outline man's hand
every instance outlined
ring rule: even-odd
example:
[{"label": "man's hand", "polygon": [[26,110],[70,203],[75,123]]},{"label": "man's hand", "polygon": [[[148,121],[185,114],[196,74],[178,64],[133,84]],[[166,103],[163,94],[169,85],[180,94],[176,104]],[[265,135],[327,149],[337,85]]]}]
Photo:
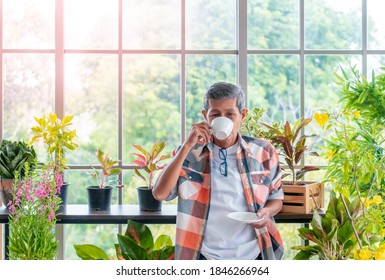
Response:
[{"label": "man's hand", "polygon": [[208,123],[205,121],[198,123],[192,125],[190,132],[186,139],[185,144],[186,145],[191,149],[192,147],[198,143],[203,144],[207,143],[211,141],[210,127]]},{"label": "man's hand", "polygon": [[259,217],[263,217],[264,218],[260,221],[252,224],[254,227],[259,229],[265,227],[270,219],[270,214],[268,209],[266,208],[262,208],[257,212],[257,216]]},{"label": "man's hand", "polygon": [[253,224],[254,227],[259,229],[265,227],[270,220],[271,217],[274,216],[281,211],[282,207],[282,200],[268,200],[263,208],[259,209],[257,213],[258,216],[263,217],[264,217],[264,219],[258,222]]}]

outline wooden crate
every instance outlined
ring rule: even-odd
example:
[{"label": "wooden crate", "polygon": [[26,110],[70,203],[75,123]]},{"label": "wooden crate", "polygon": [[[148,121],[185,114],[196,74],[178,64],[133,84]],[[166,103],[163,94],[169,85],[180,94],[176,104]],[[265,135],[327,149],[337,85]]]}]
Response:
[{"label": "wooden crate", "polygon": [[324,207],[324,187],[322,183],[316,182],[310,182],[302,181],[298,184],[293,185],[291,182],[285,182],[284,180],[283,185],[284,196],[282,212],[293,213],[311,213],[316,207],[320,208]]}]

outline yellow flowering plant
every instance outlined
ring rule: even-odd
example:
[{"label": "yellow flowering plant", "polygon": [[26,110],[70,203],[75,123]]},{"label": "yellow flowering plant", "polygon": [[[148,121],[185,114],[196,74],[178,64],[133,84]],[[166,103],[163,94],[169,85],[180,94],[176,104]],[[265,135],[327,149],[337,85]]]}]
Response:
[{"label": "yellow flowering plant", "polygon": [[[384,255],[385,206],[383,201],[385,196],[385,121],[381,105],[377,106],[378,100],[385,100],[384,74],[380,78],[373,75],[371,83],[359,76],[353,66],[351,75],[343,71],[342,76],[338,76],[337,84],[341,86],[341,109],[330,112],[323,110],[318,111],[314,116],[315,121],[321,126],[324,132],[323,136],[324,144],[322,148],[327,161],[326,170],[324,180],[328,182],[341,201],[342,211],[350,216],[349,220],[353,231],[345,231],[339,235],[346,235],[354,243],[337,246],[332,250],[342,250],[347,253],[340,258],[369,259],[381,259]],[[353,200],[358,202],[358,207],[352,212],[348,202]],[[331,214],[327,212],[324,218],[335,218],[338,213]],[[368,107],[366,102],[374,102],[373,96],[382,97]],[[299,257],[304,256],[303,251],[310,250],[310,248],[300,248]],[[333,234],[330,227],[325,230],[326,237]],[[329,241],[323,240],[319,245],[325,245]],[[345,250],[347,245],[350,250]],[[320,252],[319,257],[323,258]]]}]

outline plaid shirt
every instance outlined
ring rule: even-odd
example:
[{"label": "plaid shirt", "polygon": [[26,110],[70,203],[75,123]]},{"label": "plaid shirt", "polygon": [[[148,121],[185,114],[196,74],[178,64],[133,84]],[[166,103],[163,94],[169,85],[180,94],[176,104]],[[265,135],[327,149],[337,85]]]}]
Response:
[{"label": "plaid shirt", "polygon": [[[197,144],[190,152],[185,159],[177,184],[167,199],[171,200],[178,196],[178,208],[176,230],[175,253],[175,259],[199,259],[204,233],[209,211],[210,203],[210,160],[212,155],[208,146],[213,144],[211,143],[204,145]],[[270,143],[266,141],[245,136],[240,136],[241,140],[237,152],[238,165],[242,183],[250,212],[256,212],[265,205],[266,201],[270,199],[283,199],[283,193],[281,179],[281,171],[279,163],[278,155],[275,149]],[[273,216],[268,222],[267,226],[261,229],[256,229],[256,235],[263,259],[281,259],[283,254],[283,243],[277,228]]]}]

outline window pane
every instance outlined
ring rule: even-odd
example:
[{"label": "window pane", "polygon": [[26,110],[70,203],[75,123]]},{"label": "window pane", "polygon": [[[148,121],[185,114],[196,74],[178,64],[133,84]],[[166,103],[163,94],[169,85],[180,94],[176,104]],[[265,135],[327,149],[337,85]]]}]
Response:
[{"label": "window pane", "polygon": [[378,75],[380,73],[384,73],[385,71],[380,69],[382,68],[380,67],[385,67],[385,55],[368,55],[368,67],[367,76],[371,81],[372,71],[376,72],[375,73],[375,75]]},{"label": "window pane", "polygon": [[124,163],[130,163],[133,158],[131,154],[133,150],[132,144],[138,144],[144,146],[147,150],[157,140],[165,140],[168,142],[167,149],[171,150],[180,143],[180,125],[181,121],[180,110],[180,57],[175,55],[127,55],[123,57],[123,159]]},{"label": "window pane", "polygon": [[385,49],[385,16],[384,18],[385,2],[382,0],[367,0],[368,18],[368,49]]},{"label": "window pane", "polygon": [[186,133],[190,132],[191,124],[203,121],[204,119],[201,112],[204,107],[204,95],[209,86],[215,82],[224,81],[232,83],[236,83],[236,56],[230,55],[188,55],[186,58]]},{"label": "window pane", "polygon": [[298,0],[288,0],[284,1],[274,0],[248,0],[248,49],[299,49],[299,5]]},{"label": "window pane", "polygon": [[77,260],[81,260],[77,255],[73,245],[86,244],[91,244],[97,246],[101,248],[106,252],[110,259],[116,259],[116,252],[114,244],[118,242],[117,237],[118,229],[118,225],[111,225],[99,224],[97,225],[93,224],[69,224],[64,226],[64,259]]},{"label": "window pane", "polygon": [[118,64],[117,57],[112,55],[78,55],[66,55],[65,60],[65,110],[66,114],[72,114],[76,117],[72,120],[77,131],[79,147],[73,152],[68,153],[69,163],[76,164],[80,164],[97,163],[95,152],[96,148],[100,148],[104,151],[109,153],[112,158],[117,159],[118,135],[118,98],[117,81]]},{"label": "window pane", "polygon": [[248,58],[248,106],[250,110],[255,107],[263,108],[267,110],[264,116],[265,121],[270,122],[292,121],[296,119],[300,116],[300,96],[299,73],[299,55],[250,55]]},{"label": "window pane", "polygon": [[[35,123],[34,116],[42,117],[42,116],[54,111],[54,87],[55,83],[54,68],[54,56],[50,54],[3,54],[3,114],[4,120],[3,125],[3,139],[9,139],[29,141],[32,135],[30,129]],[[45,161],[45,155],[41,158],[39,153],[39,159]]]},{"label": "window pane", "polygon": [[305,101],[306,115],[312,115],[315,110],[322,108],[328,109],[330,110],[335,108],[339,99],[339,89],[335,82],[334,72],[340,74],[340,66],[345,69],[350,65],[355,65],[357,69],[361,71],[361,56],[341,55],[309,55],[305,57]]},{"label": "window pane", "polygon": [[181,41],[181,0],[123,0],[123,49],[180,49]]},{"label": "window pane", "polygon": [[123,170],[123,182],[124,186],[123,191],[123,204],[138,204],[138,196],[136,188],[142,186],[144,186],[143,181],[139,180],[138,178],[134,176],[134,171],[132,170]]},{"label": "window pane", "polygon": [[118,1],[104,0],[65,0],[64,3],[64,21],[65,25],[64,29],[65,33],[65,47],[75,49],[117,49],[118,45]]},{"label": "window pane", "polygon": [[305,48],[310,49],[359,49],[361,46],[362,17],[361,12],[361,0],[341,0],[337,1],[333,0],[326,0],[322,1],[316,0],[307,0],[305,3]]},{"label": "window pane", "polygon": [[3,0],[3,18],[3,47],[6,48],[31,49],[54,48],[54,38],[55,22],[54,18],[55,12],[55,1],[49,0],[36,0],[32,1],[28,0]]},{"label": "window pane", "polygon": [[284,223],[286,224],[277,224],[277,226],[283,241],[285,250],[284,251],[283,260],[293,260],[295,255],[299,252],[297,250],[291,249],[294,246],[300,246],[301,244],[301,239],[298,234],[294,234],[292,233],[297,232],[297,229],[304,225],[300,224],[290,224]]},{"label": "window pane", "polygon": [[236,0],[213,0],[209,1],[203,0],[186,0],[186,49],[212,49],[216,50],[231,49],[235,49],[236,45]]}]

